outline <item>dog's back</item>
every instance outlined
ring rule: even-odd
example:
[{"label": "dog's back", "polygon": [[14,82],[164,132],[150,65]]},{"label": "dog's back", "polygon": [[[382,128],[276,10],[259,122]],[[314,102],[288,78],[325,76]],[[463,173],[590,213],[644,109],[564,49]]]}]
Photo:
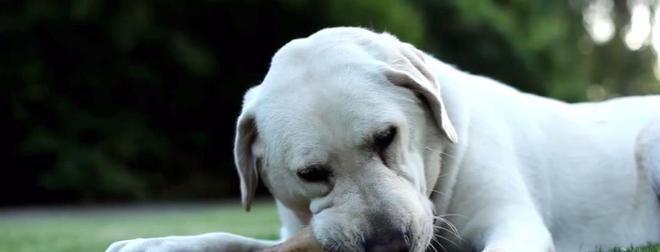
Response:
[{"label": "dog's back", "polygon": [[613,127],[612,135],[624,131],[631,130],[635,137],[635,158],[641,181],[649,181],[660,200],[660,96],[654,96],[626,97],[598,103],[587,103],[577,104],[577,107],[581,107],[596,120],[604,120],[610,122],[614,122],[618,121],[618,126]]}]

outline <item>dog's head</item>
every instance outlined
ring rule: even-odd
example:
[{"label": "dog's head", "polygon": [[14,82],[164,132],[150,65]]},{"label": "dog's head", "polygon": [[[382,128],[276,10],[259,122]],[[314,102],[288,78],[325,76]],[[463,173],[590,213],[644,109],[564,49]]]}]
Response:
[{"label": "dog's head", "polygon": [[332,28],[320,31],[307,38],[292,41],[279,50],[273,58],[270,69],[261,85],[252,88],[245,96],[242,113],[238,119],[235,156],[240,177],[243,203],[248,211],[260,177],[279,201],[297,214],[304,224],[311,225],[316,237],[328,251],[423,251],[433,236],[433,206],[428,198],[440,170],[439,151],[435,146],[442,146],[456,141],[456,134],[448,116],[436,82],[425,61],[425,55],[418,50],[388,34],[378,34],[361,28]]}]

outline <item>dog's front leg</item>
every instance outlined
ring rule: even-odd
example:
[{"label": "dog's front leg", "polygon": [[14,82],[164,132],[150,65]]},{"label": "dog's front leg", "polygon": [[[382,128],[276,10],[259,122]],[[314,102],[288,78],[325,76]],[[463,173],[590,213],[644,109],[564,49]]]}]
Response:
[{"label": "dog's front leg", "polygon": [[544,224],[541,218],[533,208],[529,207],[524,207],[516,206],[514,207],[509,207],[495,211],[491,210],[485,211],[478,217],[480,225],[472,226],[477,230],[479,242],[476,244],[482,244],[482,252],[554,252],[553,242],[550,233]]},{"label": "dog's front leg", "polygon": [[219,233],[210,233],[198,235],[186,236],[175,236],[151,238],[143,238],[114,242],[105,252],[250,252],[276,245],[277,241],[263,240],[245,237],[233,234],[217,232]]},{"label": "dog's front leg", "polygon": [[[188,236],[174,236],[151,238],[141,238],[115,242],[109,246],[106,252],[251,252],[271,247],[279,243],[280,241],[256,239],[224,232],[206,233],[205,234]],[[295,213],[280,202],[276,201],[278,212],[283,225],[280,231],[281,241],[290,238],[291,236],[300,231],[303,225]]]}]

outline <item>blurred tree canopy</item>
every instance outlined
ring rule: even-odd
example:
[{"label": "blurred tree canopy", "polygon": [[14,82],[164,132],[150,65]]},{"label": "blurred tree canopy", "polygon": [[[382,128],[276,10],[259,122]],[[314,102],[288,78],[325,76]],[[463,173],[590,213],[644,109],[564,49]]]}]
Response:
[{"label": "blurred tree canopy", "polygon": [[[649,43],[634,50],[627,48],[623,32],[630,30],[631,10],[638,1],[606,0],[579,1],[475,0],[436,1],[432,0],[334,0],[322,1],[304,0],[242,1],[220,0],[188,1],[124,0],[76,0],[66,1],[27,0],[23,1],[0,1],[0,78],[3,96],[0,108],[8,118],[5,126],[3,174],[0,178],[0,205],[37,203],[129,200],[202,199],[236,196],[238,189],[232,155],[234,125],[244,90],[262,81],[273,53],[291,39],[306,36],[324,27],[345,25],[366,27],[392,33],[443,60],[470,72],[489,76],[525,91],[570,101],[599,100],[610,96],[651,93],[660,91],[654,72],[656,55]],[[604,6],[616,29],[610,39],[601,42],[591,38],[585,17],[596,4]],[[656,2],[643,1],[654,14]]]}]

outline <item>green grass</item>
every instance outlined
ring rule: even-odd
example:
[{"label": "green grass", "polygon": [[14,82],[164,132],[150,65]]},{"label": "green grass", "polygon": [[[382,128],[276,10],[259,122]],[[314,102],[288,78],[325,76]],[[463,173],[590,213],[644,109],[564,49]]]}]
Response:
[{"label": "green grass", "polygon": [[[238,204],[205,204],[159,205],[99,208],[59,208],[27,209],[11,211],[0,211],[0,252],[84,252],[103,251],[112,241],[143,237],[195,234],[220,231],[230,232],[253,237],[276,240],[279,226],[274,204],[261,202],[254,205],[251,213],[245,213]],[[660,252],[660,246],[647,246],[643,247],[613,250],[608,252]]]},{"label": "green grass", "polygon": [[646,246],[643,246],[641,247],[621,249],[605,250],[597,250],[597,252],[644,252],[660,252],[660,245],[650,245]]},{"label": "green grass", "polygon": [[57,251],[70,252],[84,252],[103,251],[112,241],[143,237],[195,234],[210,232],[225,231],[260,238],[276,239],[278,235],[279,221],[273,204],[259,203],[254,205],[250,213],[245,213],[238,204],[225,204],[187,205],[161,205],[142,207],[120,207],[78,210],[80,209],[39,209],[8,212],[0,212],[0,252],[53,252]]}]

